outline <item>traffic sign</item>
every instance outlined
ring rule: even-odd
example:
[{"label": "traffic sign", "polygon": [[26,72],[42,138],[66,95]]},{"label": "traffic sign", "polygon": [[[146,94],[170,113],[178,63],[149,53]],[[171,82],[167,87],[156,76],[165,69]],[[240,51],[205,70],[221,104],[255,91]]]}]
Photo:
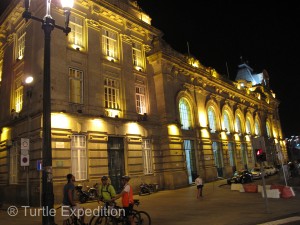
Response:
[{"label": "traffic sign", "polygon": [[21,166],[29,166],[29,155],[21,155]]},{"label": "traffic sign", "polygon": [[42,160],[37,160],[37,171],[41,171],[42,169]]},{"label": "traffic sign", "polygon": [[21,138],[21,150],[29,150],[29,146],[30,142],[29,138]]}]

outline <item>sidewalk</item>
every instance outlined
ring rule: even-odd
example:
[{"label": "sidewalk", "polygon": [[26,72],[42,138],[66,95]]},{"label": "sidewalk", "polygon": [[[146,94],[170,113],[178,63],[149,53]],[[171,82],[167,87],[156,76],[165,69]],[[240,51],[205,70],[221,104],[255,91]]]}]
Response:
[{"label": "sidewalk", "polygon": [[[231,191],[230,186],[226,184],[226,180],[221,180],[205,184],[203,192],[204,197],[201,199],[196,199],[196,187],[192,186],[180,189],[161,191],[145,196],[133,196],[142,203],[136,209],[146,211],[151,215],[152,225],[183,225],[190,224],[225,225],[254,225],[294,215],[300,215],[300,191],[299,187],[300,182],[300,178],[293,178],[288,180],[288,185],[293,186],[296,196],[289,199],[282,199],[284,198],[274,199],[268,198],[267,205],[264,198],[262,198],[261,193],[243,193],[236,191]],[[18,225],[41,225],[41,217],[35,216],[24,216],[25,208],[19,210],[18,216],[12,217],[8,216],[6,211],[2,210],[0,212],[1,224]],[[285,184],[284,180],[280,178],[278,174],[273,177],[266,179],[266,184]],[[82,204],[84,208],[92,209],[97,207],[97,202]],[[60,225],[62,224],[62,219],[60,215],[55,216],[55,222]],[[262,184],[261,179],[254,183]],[[90,219],[87,218],[86,223]]]}]

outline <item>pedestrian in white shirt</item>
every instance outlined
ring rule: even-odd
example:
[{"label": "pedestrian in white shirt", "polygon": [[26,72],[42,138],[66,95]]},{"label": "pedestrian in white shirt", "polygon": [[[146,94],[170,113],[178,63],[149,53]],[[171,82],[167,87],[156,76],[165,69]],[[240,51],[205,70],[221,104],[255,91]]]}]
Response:
[{"label": "pedestrian in white shirt", "polygon": [[203,197],[202,192],[203,188],[204,184],[203,186],[203,181],[201,177],[200,176],[199,174],[195,180],[195,182],[197,189],[197,199],[200,199],[198,198]]}]

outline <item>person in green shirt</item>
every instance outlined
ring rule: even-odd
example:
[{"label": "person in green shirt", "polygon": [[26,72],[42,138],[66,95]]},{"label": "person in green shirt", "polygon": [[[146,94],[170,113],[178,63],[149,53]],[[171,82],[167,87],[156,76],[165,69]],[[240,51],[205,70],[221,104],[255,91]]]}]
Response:
[{"label": "person in green shirt", "polygon": [[103,176],[101,179],[102,184],[98,187],[99,201],[108,202],[113,198],[117,195],[116,194],[114,187],[108,182],[108,178],[107,176]]}]

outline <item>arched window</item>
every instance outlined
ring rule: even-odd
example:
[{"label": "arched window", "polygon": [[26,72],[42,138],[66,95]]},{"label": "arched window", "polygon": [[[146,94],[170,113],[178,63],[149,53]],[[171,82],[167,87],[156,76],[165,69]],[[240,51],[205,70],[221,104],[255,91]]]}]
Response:
[{"label": "arched window", "polygon": [[261,131],[260,126],[258,121],[256,119],[255,124],[255,135],[260,136],[261,136]]},{"label": "arched window", "polygon": [[214,109],[211,107],[209,107],[208,110],[208,115],[209,127],[213,133],[216,131],[216,117]]},{"label": "arched window", "polygon": [[250,120],[248,117],[246,120],[246,132],[247,134],[251,134],[251,125]]},{"label": "arched window", "polygon": [[188,102],[185,98],[181,98],[179,102],[179,106],[180,120],[182,125],[182,129],[188,130],[187,129],[191,128],[192,124],[191,115],[191,110],[190,106]]},{"label": "arched window", "polygon": [[235,119],[235,124],[236,132],[241,133],[242,132],[241,121],[240,117],[237,115]]},{"label": "arched window", "polygon": [[269,123],[267,121],[266,125],[266,129],[267,135],[269,137],[271,137],[271,131]]},{"label": "arched window", "polygon": [[227,131],[226,133],[230,133],[231,132],[230,123],[229,116],[227,111],[224,111],[223,117],[224,125],[224,129],[228,130]]}]

